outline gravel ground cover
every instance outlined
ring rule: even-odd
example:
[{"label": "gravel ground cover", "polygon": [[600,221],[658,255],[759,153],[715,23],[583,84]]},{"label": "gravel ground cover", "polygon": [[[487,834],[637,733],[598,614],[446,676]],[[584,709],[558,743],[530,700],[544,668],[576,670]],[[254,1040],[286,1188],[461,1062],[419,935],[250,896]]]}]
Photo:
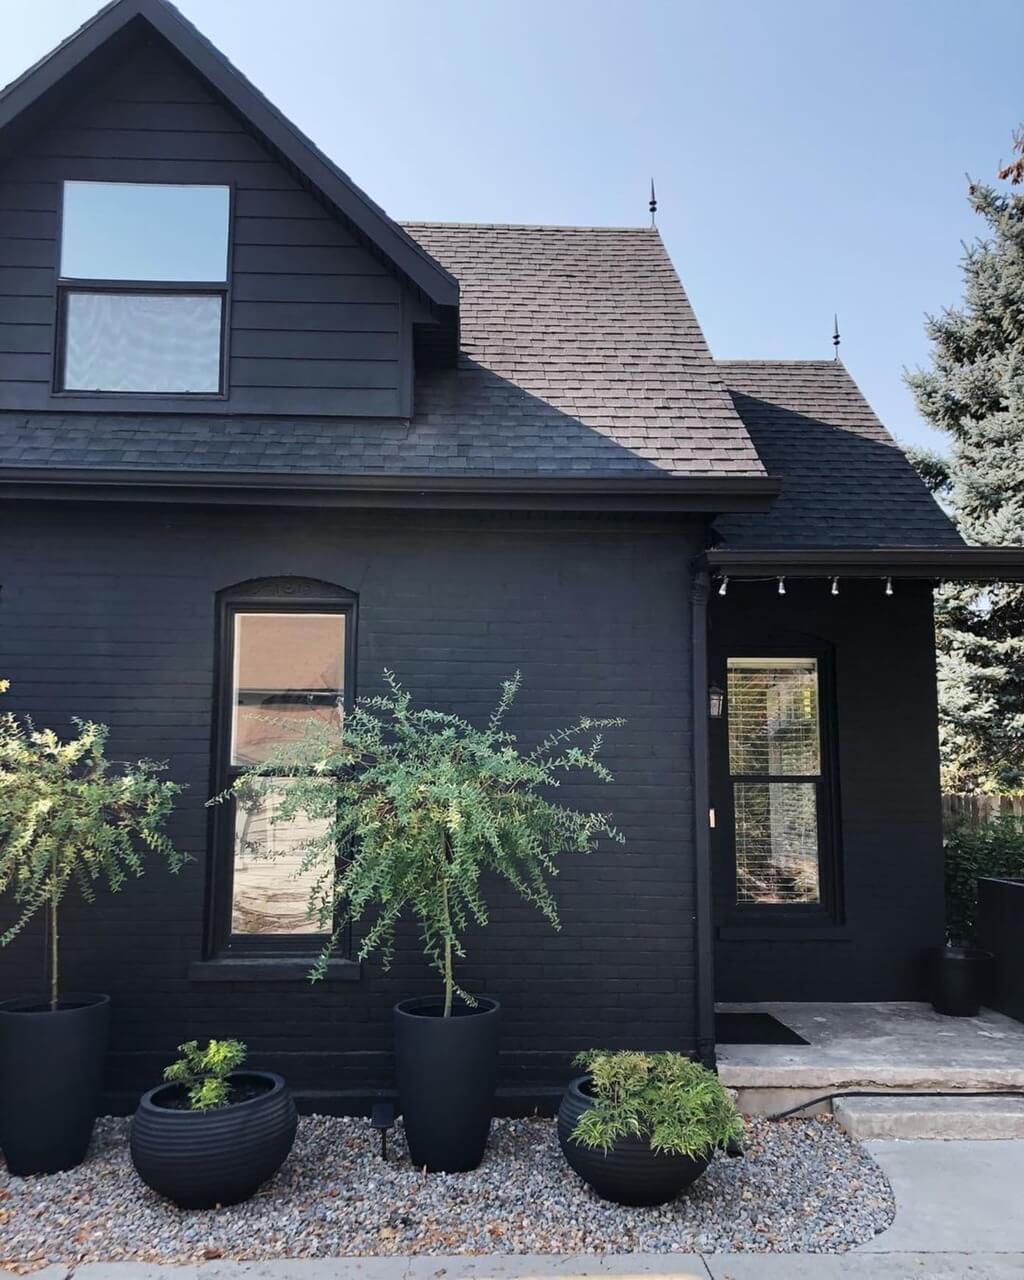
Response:
[{"label": "gravel ground cover", "polygon": [[26,1269],[48,1263],[123,1260],[191,1262],[215,1258],[257,1259],[354,1255],[790,1251],[842,1252],[887,1228],[895,1213],[892,1193],[884,1174],[865,1151],[828,1118],[779,1122],[749,1120],[745,1159],[716,1157],[706,1175],[678,1200],[662,1208],[628,1209],[599,1200],[564,1163],[550,1119],[496,1120],[484,1164],[469,1174],[426,1176],[409,1165],[400,1128],[392,1135],[388,1164],[379,1158],[379,1139],[365,1120],[314,1116],[301,1118],[292,1155],[278,1176],[248,1203],[221,1211],[181,1212],[146,1189],[135,1174],[128,1156],[126,1119],[100,1119],[89,1159],[75,1171],[23,1180],[0,1173],[0,1262]]}]

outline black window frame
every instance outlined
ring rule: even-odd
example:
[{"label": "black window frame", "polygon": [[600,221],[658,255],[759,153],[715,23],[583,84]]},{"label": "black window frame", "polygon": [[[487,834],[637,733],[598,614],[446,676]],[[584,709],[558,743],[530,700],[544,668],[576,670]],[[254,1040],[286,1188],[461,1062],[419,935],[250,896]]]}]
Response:
[{"label": "black window frame", "polygon": [[[719,924],[726,928],[770,926],[818,927],[842,924],[844,915],[841,842],[839,829],[838,750],[834,653],[830,645],[812,642],[787,644],[757,642],[730,643],[711,658],[710,683],[719,685],[725,693],[721,717],[710,721],[710,736],[714,755],[712,804],[719,833],[718,848],[728,848],[730,855],[719,870],[723,908]],[[730,658],[813,659],[817,664],[820,771],[819,775],[752,775],[734,776],[730,766],[728,730],[729,703],[727,674]],[[736,781],[754,784],[778,781],[816,785],[819,901],[812,903],[738,903],[735,884],[737,880],[734,787]]]},{"label": "black window frame", "polygon": [[[215,626],[214,717],[211,747],[211,795],[220,795],[244,769],[231,763],[235,619],[240,613],[335,613],[345,617],[343,710],[351,711],[355,698],[358,609],[358,595],[343,587],[320,580],[286,577],[256,580],[225,589],[218,594]],[[229,800],[210,808],[205,957],[317,956],[329,934],[311,933],[296,935],[237,935],[230,932],[233,900],[235,801]],[[344,932],[336,954],[343,959],[350,955],[350,930]]]},{"label": "black window frame", "polygon": [[[126,182],[121,179],[90,179],[66,178],[60,182],[56,241],[55,334],[51,395],[59,398],[169,401],[226,400],[229,392],[230,314],[232,295],[235,210],[236,206],[234,183],[229,181],[207,182]],[[62,276],[65,189],[67,183],[79,181],[110,185],[166,186],[207,188],[212,186],[226,189],[228,194],[227,238],[224,282],[210,282],[91,279]],[[65,387],[68,297],[74,293],[122,296],[215,296],[221,299],[220,318],[219,374],[217,389],[204,391],[79,389]]]}]

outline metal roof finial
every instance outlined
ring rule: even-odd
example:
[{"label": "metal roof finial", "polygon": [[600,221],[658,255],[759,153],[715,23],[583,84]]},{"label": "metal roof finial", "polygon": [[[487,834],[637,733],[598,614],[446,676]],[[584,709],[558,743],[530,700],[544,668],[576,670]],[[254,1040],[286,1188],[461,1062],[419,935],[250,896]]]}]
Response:
[{"label": "metal roof finial", "polygon": [[652,228],[656,226],[657,199],[655,189],[655,185],[653,177],[651,178],[650,193],[649,208]]},{"label": "metal roof finial", "polygon": [[837,362],[839,358],[840,334],[838,324],[837,314],[834,314],[834,329],[832,337],[832,341],[834,348],[834,358]]}]

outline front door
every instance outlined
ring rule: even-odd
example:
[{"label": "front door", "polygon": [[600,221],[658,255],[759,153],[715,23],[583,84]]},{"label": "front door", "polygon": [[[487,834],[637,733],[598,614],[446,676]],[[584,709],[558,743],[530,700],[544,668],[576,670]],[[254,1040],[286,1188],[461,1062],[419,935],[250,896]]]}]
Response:
[{"label": "front door", "polygon": [[713,713],[721,691],[721,712],[710,719],[712,832],[716,936],[733,939],[835,919],[835,891],[830,844],[831,774],[824,714],[827,656],[816,652],[775,652],[759,646],[714,655],[709,669]]}]

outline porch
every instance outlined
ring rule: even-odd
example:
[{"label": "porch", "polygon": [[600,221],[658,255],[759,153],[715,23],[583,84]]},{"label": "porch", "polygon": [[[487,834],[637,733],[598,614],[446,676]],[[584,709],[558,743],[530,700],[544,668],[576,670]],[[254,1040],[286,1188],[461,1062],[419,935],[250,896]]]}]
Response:
[{"label": "porch", "polygon": [[[717,1011],[768,1014],[808,1043],[804,1044],[718,1044],[717,1057],[721,1081],[739,1092],[742,1111],[755,1114],[775,1114],[824,1095],[848,1090],[898,1094],[977,1093],[996,1095],[1014,1091],[1024,1095],[1024,1024],[985,1008],[978,1018],[950,1018],[935,1013],[929,1004],[914,1002],[845,1003],[794,1002],[718,1003]],[[1004,1137],[1018,1127],[1024,1135],[1024,1097],[978,1099],[969,1112],[980,1125],[988,1107]],[[833,1109],[829,1101],[809,1109],[818,1112]],[[923,1105],[908,1098],[906,1109]]]}]

